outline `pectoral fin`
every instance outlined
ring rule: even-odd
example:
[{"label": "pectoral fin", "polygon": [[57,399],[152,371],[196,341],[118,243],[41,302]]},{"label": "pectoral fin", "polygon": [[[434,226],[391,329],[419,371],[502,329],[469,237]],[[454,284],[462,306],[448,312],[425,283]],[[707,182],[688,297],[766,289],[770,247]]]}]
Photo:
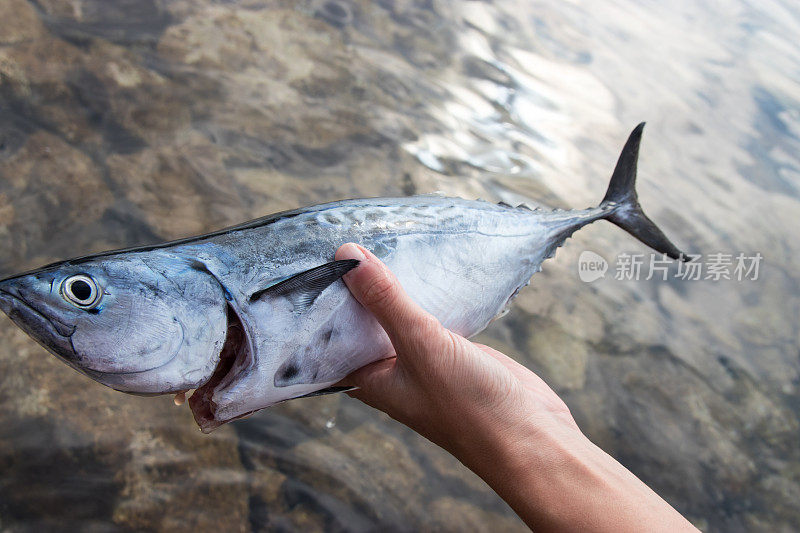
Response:
[{"label": "pectoral fin", "polygon": [[342,393],[356,390],[360,387],[350,386],[333,386],[293,398],[291,399],[296,399],[312,397],[324,395],[338,393]]},{"label": "pectoral fin", "polygon": [[250,296],[251,303],[267,296],[277,296],[287,298],[294,307],[295,311],[301,312],[309,308],[322,291],[345,274],[357,266],[360,261],[353,259],[333,261],[297,274],[265,289],[257,291]]}]

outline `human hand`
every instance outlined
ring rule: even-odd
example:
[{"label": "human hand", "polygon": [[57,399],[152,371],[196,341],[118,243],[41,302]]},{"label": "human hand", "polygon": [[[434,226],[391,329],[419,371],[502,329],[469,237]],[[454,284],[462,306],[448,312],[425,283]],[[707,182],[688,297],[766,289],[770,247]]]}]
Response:
[{"label": "human hand", "polygon": [[[388,414],[471,465],[485,457],[474,457],[475,452],[487,452],[500,440],[507,446],[513,439],[530,437],[520,433],[520,428],[532,426],[581,434],[566,405],[544,381],[525,367],[498,351],[486,346],[474,343],[444,328],[437,319],[413,302],[387,267],[368,251],[354,244],[346,244],[337,251],[336,259],[359,259],[360,265],[343,278],[356,299],[373,314],[389,336],[397,356],[375,362],[353,373],[341,384],[360,387],[349,394]],[[483,431],[479,436],[474,430],[479,428]]]},{"label": "human hand", "polygon": [[547,530],[616,531],[696,531],[691,524],[624,467],[589,441],[580,431],[566,405],[544,381],[522,365],[490,347],[475,344],[443,327],[438,320],[411,300],[393,274],[380,260],[362,247],[350,243],[338,248],[336,260],[357,259],[361,263],[343,278],[354,297],[373,314],[388,335],[396,355],[357,370],[339,384],[360,387],[348,394],[386,413],[447,450],[486,481],[531,528]]}]

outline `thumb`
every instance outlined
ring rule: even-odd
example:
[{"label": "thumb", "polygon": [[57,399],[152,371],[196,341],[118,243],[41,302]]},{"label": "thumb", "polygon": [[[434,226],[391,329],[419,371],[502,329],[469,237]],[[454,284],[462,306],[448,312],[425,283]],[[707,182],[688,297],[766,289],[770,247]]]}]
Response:
[{"label": "thumb", "polygon": [[352,243],[347,243],[338,249],[335,256],[336,260],[351,259],[359,259],[359,265],[342,277],[354,297],[369,311],[373,314],[388,335],[396,351],[402,358],[411,357],[420,352],[438,348],[437,343],[448,337],[443,327],[434,316],[425,311],[408,296],[395,276],[378,258],[362,247]]}]

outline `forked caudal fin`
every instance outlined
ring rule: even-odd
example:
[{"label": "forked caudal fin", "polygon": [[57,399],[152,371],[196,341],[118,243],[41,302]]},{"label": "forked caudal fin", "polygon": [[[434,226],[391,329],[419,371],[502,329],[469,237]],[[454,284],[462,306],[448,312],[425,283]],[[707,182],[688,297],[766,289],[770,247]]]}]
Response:
[{"label": "forked caudal fin", "polygon": [[610,208],[609,213],[605,218],[626,231],[648,246],[674,259],[688,260],[687,256],[678,249],[643,211],[639,203],[635,186],[637,170],[637,164],[640,142],[645,122],[638,125],[631,133],[620,155],[609,184],[606,194],[601,203],[601,207]]}]

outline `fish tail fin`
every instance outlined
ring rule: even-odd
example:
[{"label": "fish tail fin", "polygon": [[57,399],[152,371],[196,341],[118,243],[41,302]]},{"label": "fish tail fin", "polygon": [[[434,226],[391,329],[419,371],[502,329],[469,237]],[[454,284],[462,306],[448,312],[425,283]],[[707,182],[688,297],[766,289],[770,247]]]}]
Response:
[{"label": "fish tail fin", "polygon": [[608,210],[608,214],[604,218],[623,229],[651,248],[674,259],[688,260],[687,256],[680,251],[642,210],[635,187],[639,149],[641,138],[645,123],[641,122],[631,133],[620,155],[613,173],[605,196],[599,206]]}]

